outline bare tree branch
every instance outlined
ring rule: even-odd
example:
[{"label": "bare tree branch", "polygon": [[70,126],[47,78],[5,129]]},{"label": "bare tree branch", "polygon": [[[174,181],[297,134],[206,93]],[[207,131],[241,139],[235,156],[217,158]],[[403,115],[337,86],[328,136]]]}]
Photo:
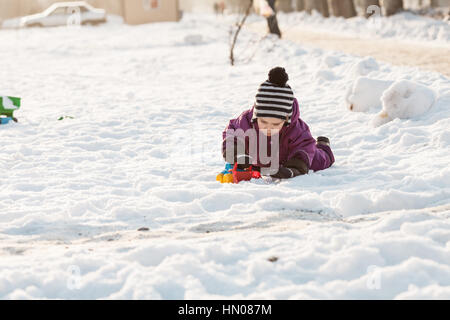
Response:
[{"label": "bare tree branch", "polygon": [[253,0],[250,0],[250,2],[248,6],[244,16],[240,23],[239,23],[232,42],[230,50],[230,61],[232,66],[234,66],[235,59],[234,56],[234,50],[238,36],[239,33],[245,23],[246,20],[249,15],[251,10],[253,6]]}]

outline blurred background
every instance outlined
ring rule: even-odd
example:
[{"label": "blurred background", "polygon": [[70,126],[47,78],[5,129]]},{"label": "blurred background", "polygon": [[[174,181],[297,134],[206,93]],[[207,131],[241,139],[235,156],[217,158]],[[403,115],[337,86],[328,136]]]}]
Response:
[{"label": "blurred background", "polygon": [[[125,22],[131,24],[166,21],[176,21],[181,18],[183,12],[196,12],[224,14],[237,13],[245,11],[251,0],[226,0],[222,1],[214,0],[86,0],[92,7],[105,9],[108,15],[122,16]],[[359,15],[367,15],[367,8],[371,5],[377,5],[381,7],[384,15],[391,15],[401,10],[407,10],[443,19],[448,18],[449,12],[450,0],[320,0],[276,0],[275,4],[276,10],[282,12],[304,11],[311,12],[315,10],[325,16],[341,16],[347,18]],[[0,0],[0,22],[9,19],[38,13],[43,11],[54,3],[65,1],[51,0]],[[253,0],[253,11],[257,11],[261,6],[262,0]]]}]

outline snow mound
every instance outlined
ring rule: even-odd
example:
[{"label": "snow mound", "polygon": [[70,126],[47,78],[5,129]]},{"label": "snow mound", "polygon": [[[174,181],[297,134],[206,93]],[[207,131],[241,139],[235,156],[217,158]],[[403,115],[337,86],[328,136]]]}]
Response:
[{"label": "snow mound", "polygon": [[383,107],[382,111],[374,118],[373,123],[374,126],[379,126],[388,122],[396,118],[403,119],[408,119],[417,117],[429,111],[436,99],[434,91],[425,86],[419,84],[408,80],[401,80],[391,85],[383,94],[381,98]]},{"label": "snow mound", "polygon": [[368,57],[363,59],[354,65],[352,73],[356,75],[357,76],[366,76],[373,71],[375,71],[379,70],[379,65],[377,61],[372,57]]},{"label": "snow mound", "polygon": [[372,109],[377,108],[381,108],[381,99],[383,92],[387,89],[392,85],[393,81],[389,81],[373,79],[366,77],[359,77],[354,83],[348,92],[346,99],[347,108],[352,111],[359,112],[366,112]]}]

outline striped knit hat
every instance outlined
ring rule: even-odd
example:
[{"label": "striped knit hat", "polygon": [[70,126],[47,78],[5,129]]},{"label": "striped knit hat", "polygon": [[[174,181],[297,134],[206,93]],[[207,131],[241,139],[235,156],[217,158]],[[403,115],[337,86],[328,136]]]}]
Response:
[{"label": "striped knit hat", "polygon": [[294,94],[290,86],[286,84],[289,78],[284,68],[277,67],[271,70],[269,74],[269,80],[261,84],[256,95],[256,103],[254,109],[252,121],[255,121],[257,118],[266,117],[278,118],[283,120],[287,120],[287,124],[290,124],[293,111]]}]

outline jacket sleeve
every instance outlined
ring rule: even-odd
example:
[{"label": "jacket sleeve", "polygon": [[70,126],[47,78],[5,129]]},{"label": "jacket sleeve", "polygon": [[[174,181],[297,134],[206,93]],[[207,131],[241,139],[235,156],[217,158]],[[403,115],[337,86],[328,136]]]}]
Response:
[{"label": "jacket sleeve", "polygon": [[335,161],[333,153],[330,146],[319,144],[317,142],[312,136],[308,127],[303,121],[296,125],[300,128],[297,128],[294,138],[289,141],[288,154],[288,161],[297,158],[301,160],[307,164],[309,170],[318,171],[326,169],[333,165]]},{"label": "jacket sleeve", "polygon": [[334,164],[335,160],[333,153],[330,147],[331,146],[319,144],[318,143],[314,159],[311,169],[315,171],[318,171],[326,169],[330,167]]},{"label": "jacket sleeve", "polygon": [[[223,135],[222,154],[225,161],[229,163],[236,163],[237,159],[240,154],[238,154],[238,150],[244,150],[244,155],[248,155],[248,154],[244,140],[233,135],[227,135],[227,131],[230,130],[234,131],[235,130],[239,129],[239,118],[237,119],[233,119],[229,121],[229,123],[223,132]],[[226,155],[227,148],[226,150],[228,140],[232,140],[233,141],[234,149],[233,159],[228,159],[227,160]]]},{"label": "jacket sleeve", "polygon": [[224,130],[222,136],[223,141],[222,146],[222,153],[225,160],[226,148],[227,138],[231,138],[229,137],[227,137],[227,130],[235,130],[235,128],[234,123],[235,119],[233,119],[229,121],[229,123]]},{"label": "jacket sleeve", "polygon": [[314,158],[316,146],[316,139],[313,138],[311,134],[308,126],[303,121],[299,121],[296,126],[295,130],[293,130],[294,134],[292,136],[289,140],[288,149],[288,158],[287,162],[293,159],[297,158],[301,160],[306,164],[308,169],[310,169]]}]

